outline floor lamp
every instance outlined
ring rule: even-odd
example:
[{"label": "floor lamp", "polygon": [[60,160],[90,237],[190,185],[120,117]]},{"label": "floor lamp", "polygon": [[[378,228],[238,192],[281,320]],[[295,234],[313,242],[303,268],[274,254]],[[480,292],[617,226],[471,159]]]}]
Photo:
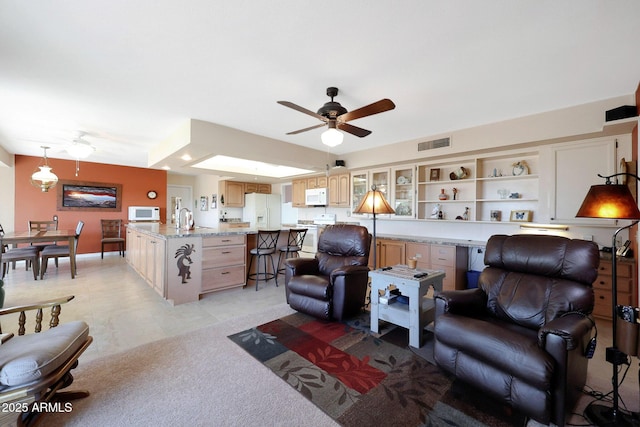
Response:
[{"label": "floor lamp", "polygon": [[377,255],[376,232],[376,214],[391,214],[396,212],[394,210],[389,204],[385,198],[383,193],[377,189],[376,185],[372,185],[371,190],[367,192],[363,199],[353,213],[364,214],[364,213],[373,214],[373,261],[374,259],[373,265],[374,271],[377,267]]},{"label": "floor lamp", "polygon": [[637,202],[633,197],[627,185],[623,184],[613,184],[611,178],[618,176],[629,176],[640,181],[638,176],[628,173],[620,173],[604,177],[598,173],[598,176],[606,180],[605,185],[595,185],[591,187],[575,217],[621,219],[632,220],[633,222],[616,230],[612,238],[612,326],[613,342],[612,347],[606,348],[606,361],[613,364],[613,407],[593,403],[585,409],[586,417],[597,426],[638,426],[637,416],[635,422],[632,414],[620,412],[619,403],[618,366],[626,362],[628,356],[617,347],[617,272],[616,239],[620,232],[637,224],[640,220],[640,213]]}]

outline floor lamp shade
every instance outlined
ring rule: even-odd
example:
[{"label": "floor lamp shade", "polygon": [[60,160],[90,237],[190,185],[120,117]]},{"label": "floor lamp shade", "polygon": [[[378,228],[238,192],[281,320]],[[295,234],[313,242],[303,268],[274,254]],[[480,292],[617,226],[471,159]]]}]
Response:
[{"label": "floor lamp shade", "polygon": [[634,198],[629,190],[628,186],[619,184],[605,184],[592,186],[586,196],[576,216],[577,217],[623,219],[635,220],[640,219],[640,211]]},{"label": "floor lamp shade", "polygon": [[377,267],[377,253],[376,230],[376,214],[391,214],[396,212],[394,210],[389,204],[381,191],[378,190],[374,184],[363,198],[358,206],[354,211],[354,213],[365,214],[363,213],[373,214],[373,261],[373,266],[375,270]]}]

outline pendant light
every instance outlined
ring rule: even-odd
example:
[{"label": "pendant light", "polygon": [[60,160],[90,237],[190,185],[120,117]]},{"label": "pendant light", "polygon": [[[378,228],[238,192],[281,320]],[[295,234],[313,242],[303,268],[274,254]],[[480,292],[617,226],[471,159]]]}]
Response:
[{"label": "pendant light", "polygon": [[94,147],[88,142],[82,139],[83,133],[81,133],[66,149],[67,153],[73,157],[76,161],[76,167],[75,176],[78,177],[79,167],[79,160],[87,158],[90,155],[95,151],[95,147]]},{"label": "pendant light", "polygon": [[30,180],[32,185],[37,188],[40,188],[42,192],[48,192],[49,189],[55,187],[58,181],[58,177],[52,172],[52,168],[48,164],[46,150],[50,148],[46,146],[40,146],[43,148],[44,152],[43,160],[36,171],[32,174]]}]

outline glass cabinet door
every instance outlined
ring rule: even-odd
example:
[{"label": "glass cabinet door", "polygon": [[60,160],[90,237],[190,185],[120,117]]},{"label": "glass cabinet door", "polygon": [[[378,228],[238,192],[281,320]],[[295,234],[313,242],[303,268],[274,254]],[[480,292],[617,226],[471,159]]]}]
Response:
[{"label": "glass cabinet door", "polygon": [[405,217],[415,217],[414,211],[415,183],[415,167],[406,167],[404,168],[394,169],[392,174],[393,198],[390,202],[394,208],[396,216]]},{"label": "glass cabinet door", "polygon": [[351,196],[352,204],[352,212],[357,208],[369,189],[367,171],[356,173],[352,173],[351,177],[352,185],[351,192],[352,190],[352,198]]}]

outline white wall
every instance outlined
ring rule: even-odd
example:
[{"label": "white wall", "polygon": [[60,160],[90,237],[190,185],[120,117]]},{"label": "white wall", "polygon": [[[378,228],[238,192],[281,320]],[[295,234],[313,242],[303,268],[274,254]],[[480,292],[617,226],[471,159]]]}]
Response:
[{"label": "white wall", "polygon": [[6,165],[5,163],[0,161],[0,183],[2,183],[1,187],[0,202],[0,223],[5,231],[6,232],[14,231],[15,215],[15,169],[13,166],[13,162],[11,162],[11,166]]}]

